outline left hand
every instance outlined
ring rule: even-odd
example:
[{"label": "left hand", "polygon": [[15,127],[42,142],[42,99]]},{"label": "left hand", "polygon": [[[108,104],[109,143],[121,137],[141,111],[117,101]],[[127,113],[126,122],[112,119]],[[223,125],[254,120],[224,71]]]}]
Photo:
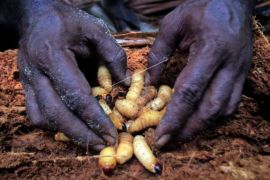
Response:
[{"label": "left hand", "polygon": [[[159,34],[150,52],[150,58],[149,67],[158,63],[165,59],[170,57],[176,48],[183,50],[189,50],[188,63],[178,77],[174,87],[175,92],[167,108],[167,111],[156,131],[156,146],[159,148],[163,147],[168,141],[174,139],[180,141],[187,141],[197,133],[203,130],[218,119],[232,114],[239,104],[244,82],[251,64],[252,56],[252,0],[186,0],[181,5],[168,15],[163,20]],[[165,63],[154,68],[149,71],[152,83],[156,83],[164,69]]]},{"label": "left hand", "polygon": [[95,97],[90,96],[91,88],[87,80],[96,79],[96,66],[99,60],[103,60],[112,74],[114,80],[119,81],[126,78],[127,73],[126,62],[126,55],[124,51],[113,39],[105,26],[103,21],[97,19],[82,11],[57,0],[29,0],[23,16],[25,24],[18,26],[21,30],[20,47],[18,63],[20,71],[20,77],[24,86],[26,97],[26,107],[29,118],[33,126],[45,130],[62,132],[77,144],[90,149],[98,151],[102,149],[108,144],[113,145],[117,140],[118,136],[117,131],[110,119],[103,111]]}]

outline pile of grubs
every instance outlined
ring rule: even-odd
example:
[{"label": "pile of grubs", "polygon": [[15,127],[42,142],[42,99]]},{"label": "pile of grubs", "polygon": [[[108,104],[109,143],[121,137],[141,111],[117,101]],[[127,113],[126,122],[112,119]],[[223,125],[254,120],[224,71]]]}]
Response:
[{"label": "pile of grubs", "polygon": [[[161,85],[158,90],[152,86],[144,86],[144,78],[146,70],[144,69],[139,69],[134,71],[131,78],[131,84],[127,93],[122,96],[118,96],[112,106],[112,97],[110,93],[112,90],[112,78],[110,72],[104,64],[100,64],[97,73],[98,82],[100,86],[92,88],[91,95],[95,96],[103,110],[109,117],[116,128],[119,132],[119,139],[115,146],[110,146],[105,148],[100,152],[99,159],[99,165],[106,175],[110,174],[116,166],[117,164],[123,164],[132,158],[133,154],[146,169],[153,173],[160,174],[162,173],[162,166],[154,155],[151,149],[147,143],[143,135],[138,135],[148,128],[157,126],[162,118],[166,110],[166,106],[172,95],[173,91],[168,85]],[[55,135],[55,141],[62,141],[66,142],[71,140],[62,133],[60,132]],[[135,137],[132,136],[136,133]]]}]

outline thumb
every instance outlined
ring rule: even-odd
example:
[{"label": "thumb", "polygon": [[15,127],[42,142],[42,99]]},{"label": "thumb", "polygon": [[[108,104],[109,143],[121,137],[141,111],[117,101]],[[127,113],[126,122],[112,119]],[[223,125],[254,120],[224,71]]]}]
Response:
[{"label": "thumb", "polygon": [[[112,37],[103,21],[99,20],[95,20],[92,16],[92,21],[88,19],[86,20],[89,20],[85,22],[83,26],[84,32],[86,35],[88,40],[91,42],[90,45],[94,45],[95,49],[95,51],[98,55],[98,56],[102,58],[112,74],[113,78],[118,82],[118,81],[123,82],[124,85],[128,85],[130,83],[127,81],[123,81],[126,80],[128,75],[127,68],[127,60],[125,52],[121,46],[117,44],[116,40]],[[91,29],[91,31],[88,30]]]},{"label": "thumb", "polygon": [[172,54],[178,46],[180,42],[181,36],[181,13],[179,13],[180,9],[176,11],[174,11],[169,14],[162,20],[159,33],[153,45],[149,54],[148,72],[150,76],[150,78],[151,84],[155,84],[158,80],[166,66],[166,63],[169,59]]}]

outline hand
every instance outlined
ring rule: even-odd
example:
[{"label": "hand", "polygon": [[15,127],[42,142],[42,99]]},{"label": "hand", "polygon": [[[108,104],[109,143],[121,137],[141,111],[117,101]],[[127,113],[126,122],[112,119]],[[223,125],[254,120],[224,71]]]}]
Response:
[{"label": "hand", "polygon": [[[237,107],[240,100],[244,82],[252,60],[252,1],[244,0],[186,0],[176,9],[165,17],[162,22],[159,34],[150,52],[150,61],[149,66],[156,64],[170,57],[176,48],[189,51],[188,63],[178,77],[174,86],[175,92],[167,108],[167,112],[156,131],[156,147],[161,148],[170,140],[186,141],[218,119],[224,117],[231,115]],[[165,66],[164,62],[163,64],[154,68],[149,71],[152,83],[156,82],[160,76]]]},{"label": "hand", "polygon": [[119,47],[109,33],[101,20],[97,19],[78,9],[72,7],[59,1],[53,1],[49,4],[41,5],[34,4],[29,13],[28,19],[24,20],[25,25],[22,31],[22,37],[20,41],[19,67],[22,82],[25,88],[27,112],[31,122],[35,126],[44,129],[63,132],[75,142],[85,147],[87,146],[94,150],[101,150],[107,143],[114,144],[117,137],[117,132],[112,123],[100,107],[95,97],[90,96],[90,87],[84,75],[80,70],[76,60],[83,59],[86,64],[98,61],[92,57],[97,57],[104,60],[116,81],[124,79],[126,75],[126,56],[122,48]]}]

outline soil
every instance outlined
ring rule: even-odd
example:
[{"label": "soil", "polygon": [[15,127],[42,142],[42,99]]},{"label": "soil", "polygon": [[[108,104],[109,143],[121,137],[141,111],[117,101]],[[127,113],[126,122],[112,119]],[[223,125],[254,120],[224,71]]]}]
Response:
[{"label": "soil", "polygon": [[[55,142],[51,133],[36,129],[30,125],[26,115],[24,104],[24,95],[22,87],[19,81],[19,75],[16,63],[17,55],[17,50],[10,50],[0,53],[0,174],[0,179],[11,179],[20,178],[24,179],[33,178],[37,179],[46,178],[54,179],[58,178],[81,179],[105,179],[109,178],[118,179],[140,179],[144,178],[153,179],[182,179],[186,178],[191,179],[269,179],[270,175],[270,123],[265,106],[268,102],[270,95],[270,45],[260,33],[255,33],[254,50],[254,61],[248,77],[241,103],[235,115],[231,118],[204,132],[188,143],[176,145],[176,147],[161,151],[154,151],[159,160],[163,165],[163,171],[162,175],[154,175],[145,170],[138,162],[135,158],[123,165],[119,165],[110,177],[104,175],[97,165],[97,160],[94,153],[88,152],[71,143]],[[132,70],[147,64],[147,56],[150,48],[147,46],[143,47],[124,47],[128,55],[128,66]],[[177,51],[168,65],[168,69],[163,78],[168,83],[173,83],[173,80],[185,65],[186,56]],[[154,129],[149,129],[145,133],[148,142],[153,148],[153,139]]]}]

